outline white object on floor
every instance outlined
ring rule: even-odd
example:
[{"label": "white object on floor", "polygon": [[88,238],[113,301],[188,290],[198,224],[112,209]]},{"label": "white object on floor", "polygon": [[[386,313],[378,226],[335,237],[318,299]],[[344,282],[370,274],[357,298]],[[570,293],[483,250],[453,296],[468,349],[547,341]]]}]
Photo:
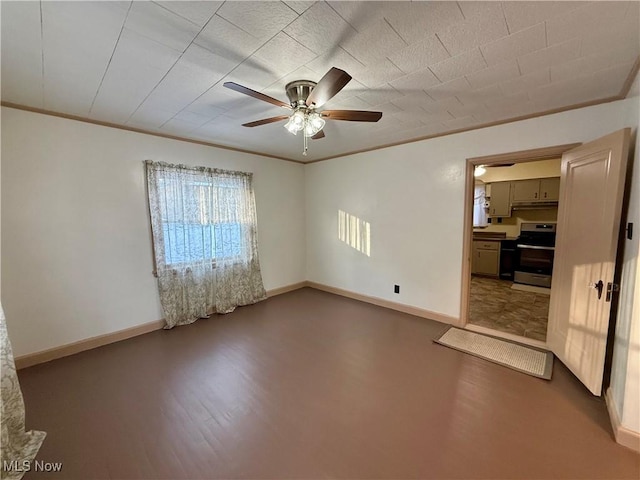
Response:
[{"label": "white object on floor", "polygon": [[8,335],[4,313],[0,303],[0,381],[1,385],[0,406],[0,424],[2,448],[0,458],[2,463],[0,477],[9,480],[20,480],[32,464],[46,435],[45,432],[33,430],[27,431],[25,427],[25,406],[15,366],[11,343]]},{"label": "white object on floor", "polygon": [[511,285],[511,289],[522,291],[531,292],[546,295],[551,295],[551,289],[549,288],[515,283]]},{"label": "white object on floor", "polygon": [[517,370],[541,378],[550,379],[553,365],[553,354],[531,348],[511,342],[452,327],[451,326],[441,337],[435,341],[441,344]]}]

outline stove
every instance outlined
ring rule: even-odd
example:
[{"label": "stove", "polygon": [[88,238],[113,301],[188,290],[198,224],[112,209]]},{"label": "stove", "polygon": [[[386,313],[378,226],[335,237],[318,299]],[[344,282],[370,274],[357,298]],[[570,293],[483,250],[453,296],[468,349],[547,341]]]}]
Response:
[{"label": "stove", "polygon": [[513,282],[550,288],[555,248],[556,228],[556,223],[544,223],[522,222],[520,231],[520,235],[517,240],[516,265]]}]

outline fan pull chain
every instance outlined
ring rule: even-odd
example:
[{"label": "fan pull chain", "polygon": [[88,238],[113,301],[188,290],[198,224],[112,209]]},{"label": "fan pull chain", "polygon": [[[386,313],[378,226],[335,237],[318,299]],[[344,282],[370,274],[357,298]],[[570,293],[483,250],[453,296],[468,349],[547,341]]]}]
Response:
[{"label": "fan pull chain", "polygon": [[304,132],[304,129],[303,131],[303,152],[303,156],[307,156],[308,144],[308,138]]}]

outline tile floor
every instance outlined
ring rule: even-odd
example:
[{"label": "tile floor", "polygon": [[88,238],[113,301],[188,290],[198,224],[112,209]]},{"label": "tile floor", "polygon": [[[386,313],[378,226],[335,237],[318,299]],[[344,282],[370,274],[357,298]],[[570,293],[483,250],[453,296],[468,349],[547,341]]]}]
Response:
[{"label": "tile floor", "polygon": [[469,323],[501,331],[542,341],[546,341],[546,335],[550,295],[528,292],[510,289],[513,282],[497,279],[472,276],[470,294]]}]

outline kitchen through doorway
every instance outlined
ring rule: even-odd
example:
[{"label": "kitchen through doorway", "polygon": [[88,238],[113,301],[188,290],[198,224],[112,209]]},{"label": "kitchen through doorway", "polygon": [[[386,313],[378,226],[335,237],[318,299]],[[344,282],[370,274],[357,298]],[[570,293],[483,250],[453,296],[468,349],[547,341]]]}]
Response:
[{"label": "kitchen through doorway", "polygon": [[512,288],[516,285],[512,281],[476,275],[472,275],[471,279],[469,309],[469,324],[478,326],[518,336],[545,342],[546,338],[549,309],[550,293],[539,293],[519,290]]},{"label": "kitchen through doorway", "polygon": [[564,145],[526,152],[516,152],[511,159],[506,155],[469,159],[470,188],[467,194],[467,221],[465,236],[469,262],[466,266],[466,284],[463,288],[462,312],[466,328],[543,347],[546,343],[555,243],[555,231],[558,212],[561,160],[562,153],[576,145]]}]

